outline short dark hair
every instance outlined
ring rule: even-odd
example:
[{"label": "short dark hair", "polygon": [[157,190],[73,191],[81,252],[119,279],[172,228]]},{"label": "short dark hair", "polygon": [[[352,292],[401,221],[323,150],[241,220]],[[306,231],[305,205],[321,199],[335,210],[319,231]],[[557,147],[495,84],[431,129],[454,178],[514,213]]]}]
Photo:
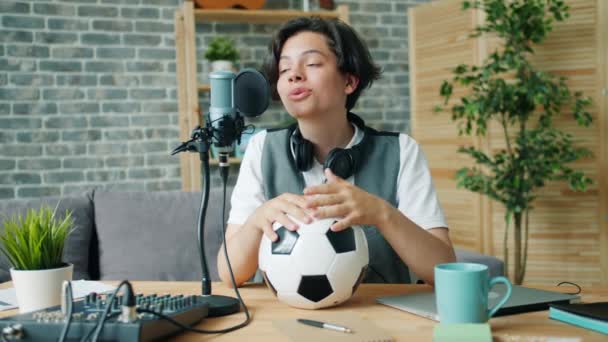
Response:
[{"label": "short dark hair", "polygon": [[349,25],[338,19],[324,19],[318,16],[294,18],[284,24],[276,33],[268,47],[268,55],[263,68],[271,86],[271,93],[274,100],[279,100],[277,85],[279,74],[278,68],[281,51],[286,41],[295,34],[306,31],[319,33],[325,35],[329,47],[336,56],[339,72],[351,74],[360,80],[354,92],[347,96],[346,109],[351,110],[354,106],[362,91],[372,85],[373,81],[379,79],[382,71],[380,67],[375,64],[366,44]]}]

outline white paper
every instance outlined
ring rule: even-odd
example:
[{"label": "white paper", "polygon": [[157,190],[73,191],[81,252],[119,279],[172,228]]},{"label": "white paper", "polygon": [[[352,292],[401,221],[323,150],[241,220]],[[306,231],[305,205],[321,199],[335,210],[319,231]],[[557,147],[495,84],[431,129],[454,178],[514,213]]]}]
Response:
[{"label": "white paper", "polygon": [[74,299],[82,298],[92,292],[101,293],[108,293],[114,291],[116,288],[116,286],[110,285],[97,281],[78,280],[76,281],[72,281],[72,289]]},{"label": "white paper", "polygon": [[[91,292],[102,293],[108,293],[114,291],[117,287],[97,281],[78,280],[76,281],[72,281],[72,288],[73,298],[76,299],[82,298]],[[18,308],[17,301],[15,292],[15,288],[0,289],[0,311]]]},{"label": "white paper", "polygon": [[4,289],[0,290],[0,311],[2,311],[17,308],[16,299],[15,289],[13,288],[6,288],[8,289]]}]

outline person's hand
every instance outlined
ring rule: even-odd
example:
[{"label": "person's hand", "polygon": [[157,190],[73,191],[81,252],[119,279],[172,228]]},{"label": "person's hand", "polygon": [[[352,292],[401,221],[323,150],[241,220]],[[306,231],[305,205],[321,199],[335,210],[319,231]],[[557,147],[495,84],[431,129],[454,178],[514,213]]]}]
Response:
[{"label": "person's hand", "polygon": [[325,169],[325,175],[328,183],[316,186],[308,187],[303,191],[306,198],[306,204],[305,208],[312,210],[314,218],[321,219],[333,217],[341,218],[331,226],[332,231],[341,231],[353,225],[371,225],[378,226],[382,216],[385,212],[387,202],[380,198],[365,191],[332,173],[330,169]]},{"label": "person's hand", "polygon": [[255,210],[248,221],[249,224],[262,232],[273,242],[277,240],[278,236],[273,229],[274,222],[278,222],[289,230],[294,231],[299,228],[298,224],[289,217],[290,216],[304,223],[311,223],[312,219],[311,215],[307,214],[305,207],[306,203],[305,197],[289,193],[285,193],[266,202]]}]

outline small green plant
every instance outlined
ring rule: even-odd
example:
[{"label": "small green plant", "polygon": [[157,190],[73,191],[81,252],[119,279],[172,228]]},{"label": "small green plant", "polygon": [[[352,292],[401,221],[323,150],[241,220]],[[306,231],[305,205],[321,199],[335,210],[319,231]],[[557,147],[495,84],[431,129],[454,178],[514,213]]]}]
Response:
[{"label": "small green plant", "polygon": [[225,37],[217,37],[212,40],[207,49],[205,53],[205,58],[210,61],[225,60],[232,61],[234,64],[239,58],[239,53],[235,46],[233,41]]},{"label": "small green plant", "polygon": [[57,268],[63,266],[62,256],[66,239],[72,229],[73,221],[72,213],[67,210],[63,219],[57,219],[54,210],[47,206],[43,206],[37,211],[33,209],[28,210],[25,219],[21,216],[13,216],[4,222],[4,232],[0,236],[1,250],[16,270],[37,270]]}]

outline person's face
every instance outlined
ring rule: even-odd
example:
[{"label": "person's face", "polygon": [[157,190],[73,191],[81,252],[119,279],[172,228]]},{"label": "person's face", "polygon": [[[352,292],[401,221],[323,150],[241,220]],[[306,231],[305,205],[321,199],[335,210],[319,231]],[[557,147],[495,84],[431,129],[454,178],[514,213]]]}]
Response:
[{"label": "person's face", "polygon": [[278,94],[287,111],[296,118],[329,115],[333,113],[344,114],[347,95],[353,92],[356,87],[356,80],[353,76],[345,75],[338,70],[336,56],[330,49],[324,35],[315,32],[303,31],[289,38],[285,43],[281,51],[278,70],[279,74],[277,85]]}]

